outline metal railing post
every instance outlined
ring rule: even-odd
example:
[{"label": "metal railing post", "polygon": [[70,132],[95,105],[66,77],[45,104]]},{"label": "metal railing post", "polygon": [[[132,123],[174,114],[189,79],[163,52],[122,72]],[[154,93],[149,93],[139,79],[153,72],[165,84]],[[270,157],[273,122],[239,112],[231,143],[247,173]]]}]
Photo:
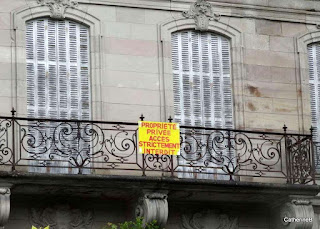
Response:
[{"label": "metal railing post", "polygon": [[[170,155],[170,160],[171,166],[170,167],[171,173],[171,177],[174,177],[174,172],[173,159],[174,155]],[[172,119],[173,120],[171,116],[169,116],[168,120],[171,124],[172,123]]]},{"label": "metal railing post", "polygon": [[15,140],[15,116],[16,110],[12,107],[11,113],[12,115],[11,124],[12,122],[12,171],[15,171],[15,165],[16,161],[15,154],[15,143],[16,145]]},{"label": "metal railing post", "polygon": [[[146,176],[145,171],[145,155],[146,154],[142,153],[142,176]],[[143,114],[141,114],[140,119],[141,121],[145,121],[144,120],[145,116],[144,118]],[[138,134],[137,136],[137,148],[138,146]],[[138,147],[137,150],[138,152]],[[138,127],[139,129],[139,126]]]},{"label": "metal railing post", "polygon": [[290,154],[288,149],[287,140],[288,142],[287,133],[287,127],[284,123],[283,130],[284,132],[283,137],[284,135],[285,151],[286,166],[287,172],[287,183],[292,183],[291,172],[291,165]]},{"label": "metal railing post", "polygon": [[232,157],[231,148],[232,147],[231,142],[231,132],[229,129],[227,132],[227,139],[228,143],[227,141],[228,146],[227,144],[228,150],[228,155],[227,155],[229,159],[229,161],[227,165],[224,166],[227,166],[227,170],[229,174],[230,178],[230,179],[228,180],[233,181],[233,171],[230,171],[230,163],[232,164],[232,168],[233,170],[233,166],[234,166],[232,161]]},{"label": "metal railing post", "polygon": [[314,151],[315,145],[313,143],[313,128],[311,125],[310,132],[311,135],[310,140],[310,147],[311,151],[310,160],[312,160],[311,171],[312,174],[311,174],[313,181],[313,185],[316,185],[315,174],[316,167],[315,166],[315,156]]}]

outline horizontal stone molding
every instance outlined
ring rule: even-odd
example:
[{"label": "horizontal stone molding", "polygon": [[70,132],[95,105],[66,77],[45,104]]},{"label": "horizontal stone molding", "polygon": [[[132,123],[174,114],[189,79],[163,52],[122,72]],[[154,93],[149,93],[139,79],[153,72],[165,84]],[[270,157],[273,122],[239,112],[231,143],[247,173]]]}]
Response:
[{"label": "horizontal stone molding", "polygon": [[[319,18],[320,12],[320,5],[315,1],[304,1],[302,5],[300,0],[290,0],[266,1],[258,3],[256,1],[246,0],[242,1],[234,0],[223,1],[221,0],[209,1],[222,16],[239,17],[244,17],[260,19],[264,19],[295,22],[314,24],[319,24],[320,20]],[[88,0],[80,2],[83,4],[94,4],[101,5],[124,6],[149,9],[154,9],[176,11],[184,11],[189,10],[190,4],[194,2],[193,0],[188,0],[182,1],[174,0],[170,1],[158,0],[151,1],[147,0]]]}]

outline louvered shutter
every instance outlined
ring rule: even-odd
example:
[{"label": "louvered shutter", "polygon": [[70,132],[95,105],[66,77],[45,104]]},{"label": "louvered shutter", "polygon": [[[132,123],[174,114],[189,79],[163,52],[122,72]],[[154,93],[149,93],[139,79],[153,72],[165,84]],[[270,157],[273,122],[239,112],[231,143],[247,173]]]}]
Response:
[{"label": "louvered shutter", "polygon": [[[314,135],[313,141],[318,142],[320,142],[320,43],[315,43],[308,46],[309,68],[309,86],[310,90],[311,112],[311,120],[314,131],[313,133]],[[320,152],[315,151],[315,160],[317,169],[320,169]]]},{"label": "louvered shutter", "polygon": [[[90,120],[90,96],[89,73],[89,35],[88,28],[75,22],[65,20],[37,19],[32,21],[27,22],[26,39],[27,73],[27,105],[29,117],[63,119],[75,119]],[[76,150],[77,145],[76,140],[71,144]],[[53,128],[45,128],[45,131],[53,131]],[[70,138],[76,138],[76,130]],[[50,136],[53,136],[53,132],[49,132]]]},{"label": "louvered shutter", "polygon": [[[233,106],[230,72],[230,50],[229,41],[224,37],[211,33],[202,33],[195,31],[180,31],[172,34],[172,56],[174,101],[175,121],[183,125],[223,128],[233,128]],[[195,140],[204,142],[200,135],[196,135]],[[187,155],[192,161],[196,155]],[[208,158],[205,157],[198,161],[202,162]],[[228,152],[230,157],[233,157],[233,152]],[[205,154],[200,149],[198,153]],[[192,142],[194,147],[197,142]],[[198,134],[205,134],[199,131]],[[183,164],[187,162],[179,161]]]}]

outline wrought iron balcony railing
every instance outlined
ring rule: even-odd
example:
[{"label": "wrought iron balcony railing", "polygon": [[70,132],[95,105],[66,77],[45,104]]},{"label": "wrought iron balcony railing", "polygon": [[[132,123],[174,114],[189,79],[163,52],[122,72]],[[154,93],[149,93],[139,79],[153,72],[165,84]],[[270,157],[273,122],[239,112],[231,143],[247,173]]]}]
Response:
[{"label": "wrought iron balcony railing", "polygon": [[287,133],[285,127],[283,133],[262,132],[238,130],[181,126],[180,131],[181,135],[180,140],[181,149],[180,156],[141,154],[137,151],[138,123],[89,121],[17,118],[13,115],[12,117],[0,117],[0,170],[15,170],[29,172],[52,173],[73,173],[96,174],[129,175],[156,176],[169,176],[183,178],[269,182],[281,182],[293,184],[297,183],[304,184],[314,184],[315,180],[312,135],[292,134]]}]

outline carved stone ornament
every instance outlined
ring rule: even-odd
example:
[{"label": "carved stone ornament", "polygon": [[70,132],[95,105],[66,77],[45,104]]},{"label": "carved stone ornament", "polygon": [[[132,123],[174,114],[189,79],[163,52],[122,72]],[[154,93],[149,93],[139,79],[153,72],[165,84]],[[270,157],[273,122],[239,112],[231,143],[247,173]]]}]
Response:
[{"label": "carved stone ornament", "polygon": [[30,213],[30,218],[31,224],[37,227],[44,227],[50,225],[50,229],[91,229],[92,225],[93,215],[91,211],[85,211],[77,209],[71,209],[69,205],[57,205],[55,206],[41,209],[37,209],[33,208]]},{"label": "carved stone ornament", "polygon": [[193,4],[192,4],[189,10],[190,11],[187,11],[183,12],[183,16],[187,18],[192,18],[195,20],[196,26],[196,30],[205,31],[209,30],[208,29],[210,19],[211,20],[216,20],[216,21],[220,20],[221,16],[220,14],[214,13],[213,14],[212,5],[209,3],[205,1],[207,0],[198,0]]},{"label": "carved stone ornament", "polygon": [[11,193],[9,188],[4,187],[0,187],[0,223],[0,227],[4,227],[7,222],[9,218],[10,210],[10,197]]},{"label": "carved stone ornament", "polygon": [[182,215],[182,228],[185,229],[237,229],[238,227],[238,218],[218,211],[210,210],[207,210],[193,214],[188,214]]},{"label": "carved stone ornament", "polygon": [[156,219],[157,222],[161,229],[162,228],[166,226],[168,215],[168,208],[167,195],[163,193],[145,193],[144,196],[139,199],[138,204],[136,208],[136,216],[139,217],[143,217],[145,223],[149,223]]},{"label": "carved stone ornament", "polygon": [[284,204],[280,210],[280,216],[281,224],[282,222],[281,228],[290,229],[312,229],[313,225],[313,220],[315,220],[313,207],[310,201],[308,200],[300,199],[296,199]]},{"label": "carved stone ornament", "polygon": [[63,19],[67,8],[74,8],[78,6],[78,2],[71,0],[37,0],[38,3],[42,5],[45,5],[49,7],[51,12],[51,17],[54,18],[59,19]]}]

